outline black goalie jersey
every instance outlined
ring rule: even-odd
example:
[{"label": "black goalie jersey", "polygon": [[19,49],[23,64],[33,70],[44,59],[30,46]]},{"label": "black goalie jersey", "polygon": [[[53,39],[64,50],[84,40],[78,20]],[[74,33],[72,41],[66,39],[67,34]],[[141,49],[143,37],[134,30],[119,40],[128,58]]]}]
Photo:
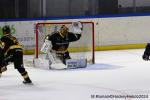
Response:
[{"label": "black goalie jersey", "polygon": [[64,33],[66,34],[64,35],[63,35],[59,32],[55,32],[57,33],[53,33],[51,34],[46,36],[46,39],[51,41],[52,46],[51,51],[51,52],[55,52],[56,54],[64,64],[66,64],[66,60],[68,59],[72,59],[71,58],[67,49],[69,47],[69,43],[72,42],[79,40],[81,36],[81,34],[75,34],[71,32]]},{"label": "black goalie jersey", "polygon": [[81,36],[81,34],[75,34],[71,32],[69,32],[64,36],[59,32],[55,32],[57,33],[53,33],[51,34],[46,36],[46,39],[51,41],[52,45],[52,50],[61,51],[66,51],[69,46],[69,42],[71,42],[79,40]]}]

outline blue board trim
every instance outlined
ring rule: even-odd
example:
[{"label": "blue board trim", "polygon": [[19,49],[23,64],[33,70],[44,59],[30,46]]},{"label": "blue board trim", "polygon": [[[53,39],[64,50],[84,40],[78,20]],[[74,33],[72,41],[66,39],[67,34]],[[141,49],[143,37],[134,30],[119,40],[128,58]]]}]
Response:
[{"label": "blue board trim", "polygon": [[70,19],[83,19],[98,18],[109,18],[124,17],[129,17],[144,16],[150,16],[150,13],[132,13],[128,14],[119,14],[107,15],[103,15],[89,16],[70,16],[56,17],[47,17],[41,18],[43,17],[37,18],[2,18],[1,17],[0,22],[4,22],[17,21],[28,21],[43,20],[55,20]]}]

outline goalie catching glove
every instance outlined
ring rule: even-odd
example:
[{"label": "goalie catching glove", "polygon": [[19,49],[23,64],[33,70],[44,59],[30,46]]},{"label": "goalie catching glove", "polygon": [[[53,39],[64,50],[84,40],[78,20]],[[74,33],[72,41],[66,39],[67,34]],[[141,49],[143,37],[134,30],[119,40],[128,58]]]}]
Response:
[{"label": "goalie catching glove", "polygon": [[71,32],[75,34],[81,34],[82,32],[83,26],[81,22],[79,21],[77,22],[72,22],[69,32]]}]

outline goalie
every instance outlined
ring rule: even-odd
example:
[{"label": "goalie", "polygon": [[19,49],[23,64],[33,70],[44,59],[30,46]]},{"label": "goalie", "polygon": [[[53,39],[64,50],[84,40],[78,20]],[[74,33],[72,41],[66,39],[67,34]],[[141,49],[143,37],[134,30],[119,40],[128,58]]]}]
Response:
[{"label": "goalie", "polygon": [[[69,52],[67,49],[68,49],[70,42],[73,42],[79,40],[81,37],[82,28],[82,24],[79,22],[73,22],[71,26],[72,27],[70,31],[69,28],[64,25],[61,26],[59,32],[57,31],[50,34],[45,37],[45,42],[42,47],[41,50],[42,52],[47,53],[47,56],[49,60],[51,65],[50,66],[51,68],[58,69],[64,69],[70,67],[76,68],[77,67],[83,67],[83,66],[85,67],[86,60],[83,60],[71,59]],[[59,62],[59,66],[58,64]],[[74,66],[73,64],[74,62]]]}]

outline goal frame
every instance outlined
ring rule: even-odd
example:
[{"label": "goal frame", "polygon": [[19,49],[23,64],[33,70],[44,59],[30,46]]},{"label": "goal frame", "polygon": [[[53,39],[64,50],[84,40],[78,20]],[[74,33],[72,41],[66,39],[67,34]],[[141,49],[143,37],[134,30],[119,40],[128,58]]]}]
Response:
[{"label": "goal frame", "polygon": [[[36,58],[40,57],[38,55],[39,51],[38,40],[38,30],[37,30],[40,25],[45,24],[43,25],[50,24],[70,24],[73,22],[38,22],[40,23],[36,23],[35,28],[35,58]],[[92,26],[92,34],[91,32],[92,36],[92,45],[91,43],[92,51],[92,64],[95,64],[95,46],[94,42],[95,44],[94,40],[95,42],[94,35],[95,30],[94,27],[94,22],[80,22],[83,24],[91,24]]]}]

